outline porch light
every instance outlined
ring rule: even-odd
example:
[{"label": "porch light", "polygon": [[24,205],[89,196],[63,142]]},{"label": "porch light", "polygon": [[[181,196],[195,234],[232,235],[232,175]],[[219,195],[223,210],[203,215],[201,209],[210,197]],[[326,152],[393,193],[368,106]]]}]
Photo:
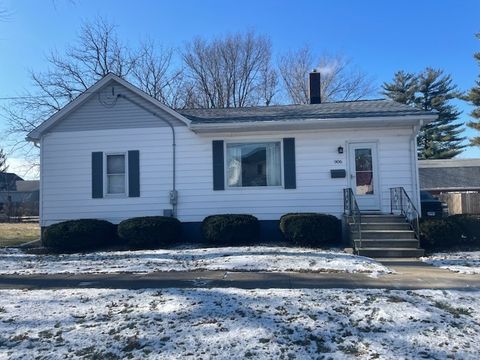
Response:
[{"label": "porch light", "polygon": [[337,148],[338,154],[343,154],[344,150],[345,149],[341,146],[340,146]]}]

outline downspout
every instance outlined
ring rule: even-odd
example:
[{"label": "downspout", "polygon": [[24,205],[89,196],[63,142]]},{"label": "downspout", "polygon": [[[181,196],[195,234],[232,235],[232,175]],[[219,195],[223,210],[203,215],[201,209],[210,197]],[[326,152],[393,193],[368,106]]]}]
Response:
[{"label": "downspout", "polygon": [[40,178],[39,195],[39,214],[40,236],[40,240],[43,240],[43,186],[43,169],[42,171],[43,163],[43,146],[39,145],[44,142],[43,141],[43,135],[40,140],[40,144],[38,141],[33,141],[33,145],[40,150],[40,173],[39,180]]},{"label": "downspout", "polygon": [[414,125],[412,128],[411,144],[410,149],[412,156],[411,155],[412,163],[412,181],[414,185],[413,189],[415,197],[415,203],[416,207],[419,212],[421,211],[420,204],[420,198],[419,177],[418,164],[417,141],[417,135],[420,129],[423,125],[423,120],[420,120],[419,125]]},{"label": "downspout", "polygon": [[177,206],[178,194],[176,188],[176,142],[175,129],[171,122],[165,119],[158,114],[142,104],[122,94],[118,94],[116,98],[122,98],[138,106],[151,114],[161,120],[169,126],[171,130],[172,134],[172,163],[173,161],[172,170],[172,190],[169,195],[170,201],[171,206],[172,204],[172,216],[175,217],[177,216]]}]

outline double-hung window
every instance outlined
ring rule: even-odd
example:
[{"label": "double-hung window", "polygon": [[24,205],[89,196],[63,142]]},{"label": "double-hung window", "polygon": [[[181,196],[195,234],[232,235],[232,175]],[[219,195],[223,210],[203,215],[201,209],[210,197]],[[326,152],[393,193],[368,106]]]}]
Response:
[{"label": "double-hung window", "polygon": [[126,195],[126,158],[125,154],[106,154],[106,191],[107,195]]},{"label": "double-hung window", "polygon": [[282,186],[282,173],[281,144],[278,140],[273,142],[237,143],[227,143],[226,148],[226,182],[229,187],[251,187]]}]

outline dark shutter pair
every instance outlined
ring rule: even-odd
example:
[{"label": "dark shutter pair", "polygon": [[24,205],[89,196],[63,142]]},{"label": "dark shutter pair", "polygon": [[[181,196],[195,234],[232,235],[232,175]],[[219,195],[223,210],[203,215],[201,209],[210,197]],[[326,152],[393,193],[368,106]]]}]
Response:
[{"label": "dark shutter pair", "polygon": [[[284,189],[296,189],[296,176],[295,153],[295,138],[284,138],[283,143],[284,176]],[[212,140],[213,176],[213,190],[224,190],[225,188],[224,152],[224,140]]]},{"label": "dark shutter pair", "polygon": [[[140,197],[140,179],[139,156],[139,150],[132,150],[128,152],[128,197]],[[104,166],[103,161],[103,152],[92,152],[92,198],[103,198],[104,191],[103,190],[103,170]]]}]

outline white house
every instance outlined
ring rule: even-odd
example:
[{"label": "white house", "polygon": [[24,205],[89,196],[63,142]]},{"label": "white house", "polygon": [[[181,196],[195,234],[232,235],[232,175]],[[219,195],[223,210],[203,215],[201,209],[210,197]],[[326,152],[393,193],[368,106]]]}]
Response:
[{"label": "white house", "polygon": [[69,219],[90,218],[105,219],[115,223],[131,217],[154,215],[173,215],[193,229],[208,215],[226,213],[246,213],[254,215],[265,224],[272,224],[287,212],[321,212],[341,216],[344,210],[343,188],[352,189],[360,209],[391,213],[390,188],[403,187],[415,206],[419,207],[419,187],[416,154],[416,137],[419,127],[435,119],[436,115],[387,100],[374,100],[327,103],[317,103],[314,72],[311,85],[313,104],[241,108],[172,110],[116,75],[106,76],[30,133],[27,138],[40,146],[41,168],[41,196],[40,215],[42,227]]}]

